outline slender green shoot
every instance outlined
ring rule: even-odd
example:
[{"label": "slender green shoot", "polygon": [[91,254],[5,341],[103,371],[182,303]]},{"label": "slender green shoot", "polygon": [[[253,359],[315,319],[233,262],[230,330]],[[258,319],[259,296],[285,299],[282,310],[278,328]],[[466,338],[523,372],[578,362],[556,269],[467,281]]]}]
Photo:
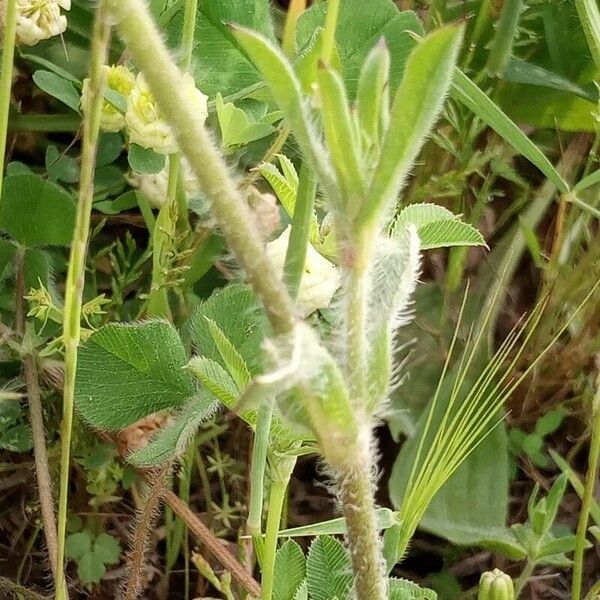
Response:
[{"label": "slender green shoot", "polygon": [[11,96],[14,53],[16,34],[17,6],[17,0],[6,0],[4,8],[5,10],[2,50],[2,60],[0,78],[0,202],[2,195],[2,190],[4,175],[4,164],[6,156],[6,145],[7,141],[9,112]]},{"label": "slender green shoot", "polygon": [[[101,0],[96,12],[92,37],[90,63],[90,95],[84,112],[80,185],[75,227],[71,249],[66,283],[63,334],[65,349],[65,374],[63,404],[63,417],[61,433],[61,466],[58,523],[57,573],[64,571],[65,541],[67,519],[70,466],[70,451],[73,423],[74,401],[78,348],[80,342],[81,324],[81,312],[87,250],[90,227],[91,208],[93,200],[96,151],[100,126],[100,118],[106,82],[106,74],[103,68],[107,58],[110,36],[110,27],[107,17],[105,3]],[[60,576],[57,580],[56,600],[65,600],[68,594],[63,580]]]},{"label": "slender green shoot", "polygon": [[328,0],[324,34],[321,58],[323,64],[328,65],[330,64],[335,46],[335,37],[340,7],[341,0]]},{"label": "slender green shoot", "polygon": [[576,546],[573,561],[572,586],[572,600],[580,600],[582,592],[583,566],[583,559],[586,546],[586,535],[591,508],[593,501],[600,455],[600,375],[596,381],[597,389],[592,405],[592,420],[591,439],[588,457],[588,467],[582,500],[582,505],[578,520]]}]

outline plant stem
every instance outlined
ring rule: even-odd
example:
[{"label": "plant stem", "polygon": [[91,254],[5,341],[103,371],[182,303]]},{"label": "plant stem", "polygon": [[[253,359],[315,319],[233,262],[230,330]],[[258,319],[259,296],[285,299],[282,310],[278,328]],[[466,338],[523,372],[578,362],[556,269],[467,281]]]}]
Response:
[{"label": "plant stem", "polygon": [[77,114],[70,114],[66,115],[58,114],[26,114],[22,115],[17,115],[10,119],[8,130],[16,132],[22,131],[43,132],[77,132],[81,124],[81,117]]},{"label": "plant stem", "polygon": [[523,0],[506,0],[503,5],[498,25],[489,54],[488,63],[488,71],[492,76],[501,77],[504,73],[511,55],[520,17],[523,9]]},{"label": "plant stem", "polygon": [[2,60],[0,79],[0,201],[2,196],[2,188],[4,176],[4,161],[5,163],[9,112],[11,96],[15,41],[16,37],[17,0],[7,0],[5,3],[5,19],[3,35]]},{"label": "plant stem", "polygon": [[268,512],[262,569],[262,589],[263,591],[262,600],[271,600],[274,586],[274,570],[277,547],[278,537],[284,501],[289,480],[289,475],[286,479],[276,479],[272,480],[270,489],[269,498]]},{"label": "plant stem", "polygon": [[314,203],[316,195],[316,182],[313,172],[304,161],[300,169],[298,188],[288,246],[285,259],[284,270],[284,278],[292,299],[297,297],[305,265],[307,252],[310,241],[311,226],[313,217]]},{"label": "plant stem", "polygon": [[347,457],[342,465],[334,465],[341,503],[347,526],[347,540],[351,555],[356,588],[357,600],[387,600],[387,582],[385,565],[382,554],[382,545],[376,521],[374,497],[375,488],[374,479],[375,466],[373,462],[372,434],[370,420],[366,417],[355,441],[347,445]]},{"label": "plant stem", "polygon": [[600,454],[600,375],[597,379],[597,390],[593,402],[592,409],[593,413],[591,439],[588,458],[588,468],[587,472],[576,534],[576,544],[573,562],[572,585],[572,600],[580,600],[582,591],[583,560],[586,543],[586,536],[590,511],[593,500]]},{"label": "plant stem", "polygon": [[262,514],[264,498],[264,479],[266,468],[273,409],[273,403],[268,401],[259,406],[253,443],[251,463],[250,486],[250,497],[247,523],[248,531],[252,537],[255,551],[262,564],[263,552],[262,527]]},{"label": "plant stem", "polygon": [[[62,578],[62,574],[57,569],[57,536],[51,478],[46,443],[46,438],[43,417],[43,413],[37,368],[34,356],[27,351],[23,357],[23,361],[33,442],[35,469],[44,533],[52,571],[56,585],[57,576]],[[16,301],[15,305],[16,327],[17,332],[23,340],[26,325],[24,305],[25,285],[24,266],[25,252],[23,248],[18,248],[15,259],[16,265]]]},{"label": "plant stem", "polygon": [[327,5],[327,11],[323,39],[321,59],[324,64],[328,66],[330,64],[335,46],[335,34],[336,32],[340,6],[340,0],[328,0]]},{"label": "plant stem", "polygon": [[229,173],[228,167],[211,140],[203,124],[197,120],[194,107],[180,92],[182,88],[182,74],[172,60],[159,32],[156,28],[143,0],[108,0],[110,11],[117,23],[117,27],[134,60],[143,72],[150,88],[163,114],[175,130],[181,151],[188,159],[206,196],[212,200],[214,213],[229,244],[245,269],[249,281],[264,305],[268,317],[275,332],[281,334],[290,333],[295,323],[291,299],[266,254],[264,245],[254,225],[252,216]]},{"label": "plant stem", "polygon": [[[106,81],[105,64],[109,46],[110,30],[104,2],[101,0],[96,12],[92,37],[89,74],[90,78],[90,94],[84,113],[79,198],[66,282],[63,332],[65,348],[65,375],[63,401],[63,417],[61,435],[61,466],[58,523],[58,537],[57,570],[63,573],[68,500],[70,461],[70,450],[73,422],[74,401],[78,346],[80,342],[82,297],[85,280],[85,267],[88,241],[90,230],[90,220],[94,189],[94,179],[97,143],[99,134],[100,119]],[[66,591],[63,578],[58,578],[55,600],[66,600]]]},{"label": "plant stem", "polygon": [[525,587],[535,568],[535,561],[528,560],[523,570],[518,578],[515,582],[515,598],[518,599],[521,593]]},{"label": "plant stem", "polygon": [[288,57],[293,57],[296,52],[295,42],[297,21],[306,8],[306,0],[291,0],[287,11],[283,34],[282,37],[282,48]]}]

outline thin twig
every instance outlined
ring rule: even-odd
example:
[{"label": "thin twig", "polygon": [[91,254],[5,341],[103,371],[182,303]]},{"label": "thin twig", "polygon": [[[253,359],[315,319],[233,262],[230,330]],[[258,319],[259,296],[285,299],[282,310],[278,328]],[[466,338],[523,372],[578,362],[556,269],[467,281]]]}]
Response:
[{"label": "thin twig", "polygon": [[240,585],[253,596],[257,598],[261,597],[261,590],[260,585],[256,582],[235,557],[223,544],[208,528],[177,495],[170,491],[164,493],[164,501],[169,505],[176,515],[180,517],[186,524],[191,532],[204,544],[207,550],[214,558],[220,562],[222,566],[230,572],[233,578]]},{"label": "thin twig", "polygon": [[[38,374],[35,358],[29,353],[25,353],[22,360],[25,377],[32,434],[36,475],[44,532],[52,571],[55,581],[57,577],[57,536],[51,480],[47,450]],[[15,259],[16,263],[16,298],[15,311],[17,332],[22,339],[25,332],[25,319],[24,298],[25,292],[24,269],[24,249],[18,249]]]}]

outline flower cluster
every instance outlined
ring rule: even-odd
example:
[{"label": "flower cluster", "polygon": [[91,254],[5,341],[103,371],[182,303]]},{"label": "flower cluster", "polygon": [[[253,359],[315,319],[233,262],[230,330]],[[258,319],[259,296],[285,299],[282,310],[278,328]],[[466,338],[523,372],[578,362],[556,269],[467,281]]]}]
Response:
[{"label": "flower cluster", "polygon": [[[104,131],[114,132],[125,130],[129,138],[129,142],[163,155],[175,154],[178,150],[174,134],[169,124],[164,120],[153,96],[142,74],[135,75],[124,65],[107,67],[107,96],[102,108],[101,127]],[[198,119],[204,122],[207,116],[207,96],[197,89],[192,75],[184,74],[181,92],[196,109]],[[82,109],[85,110],[89,88],[89,79],[83,82]],[[120,107],[118,100],[123,100]]]},{"label": "flower cluster", "polygon": [[[66,29],[67,23],[66,15],[61,14],[61,9],[68,11],[71,7],[71,0],[17,0],[16,43],[31,46],[41,41],[63,33]],[[6,11],[6,0],[0,0],[0,12],[3,27]]]}]

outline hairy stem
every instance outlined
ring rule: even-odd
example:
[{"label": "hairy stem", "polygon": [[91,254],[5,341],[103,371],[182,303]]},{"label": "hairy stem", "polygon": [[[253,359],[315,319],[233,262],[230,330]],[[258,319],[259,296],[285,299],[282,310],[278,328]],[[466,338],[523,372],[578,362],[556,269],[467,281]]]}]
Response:
[{"label": "hairy stem", "polygon": [[[26,384],[31,428],[32,432],[36,478],[40,503],[44,533],[53,575],[56,583],[57,575],[57,536],[51,478],[46,444],[46,440],[37,367],[34,356],[27,352],[23,357],[23,366]],[[15,309],[17,333],[23,338],[25,331],[25,311],[24,302],[25,288],[24,265],[24,249],[18,248],[16,256],[16,300]]]},{"label": "hairy stem", "polygon": [[[106,82],[106,74],[103,68],[107,57],[110,35],[110,29],[103,0],[97,9],[92,38],[90,64],[90,94],[84,112],[80,185],[75,226],[66,281],[63,332],[65,348],[65,376],[63,400],[63,416],[61,434],[61,465],[58,530],[57,570],[63,573],[68,502],[70,459],[70,450],[73,422],[74,399],[78,346],[80,342],[81,327],[80,323],[87,248],[90,229],[90,219],[94,188],[94,179],[97,143],[99,134],[100,120]],[[66,600],[66,591],[63,578],[58,578],[55,600]]]},{"label": "hairy stem", "polygon": [[572,600],[580,600],[582,591],[583,567],[583,561],[586,542],[586,535],[591,507],[593,500],[598,468],[600,453],[600,375],[597,380],[597,390],[593,403],[593,413],[591,439],[588,458],[588,467],[582,499],[582,506],[579,515],[576,537],[576,544],[573,562],[572,585]]},{"label": "hairy stem", "polygon": [[325,65],[329,65],[332,57],[335,44],[335,34],[336,32],[340,6],[340,0],[328,0],[323,40],[321,59]]},{"label": "hairy stem", "polygon": [[334,465],[341,504],[347,527],[347,540],[351,555],[356,587],[357,600],[387,600],[387,581],[385,565],[382,554],[382,545],[376,521],[374,497],[375,487],[375,467],[373,463],[372,434],[370,424],[366,418],[367,424],[362,426],[359,434],[353,444],[347,446],[347,457],[343,464]]},{"label": "hairy stem", "polygon": [[150,530],[158,513],[158,508],[165,492],[165,480],[171,466],[162,469],[152,478],[147,478],[147,487],[148,493],[141,511],[138,516],[131,542],[131,549],[128,562],[129,572],[123,600],[135,600],[142,586],[142,574],[144,562],[145,550]]},{"label": "hairy stem", "polygon": [[182,88],[182,74],[172,60],[160,34],[154,24],[143,0],[108,0],[109,9],[116,21],[118,30],[134,60],[143,72],[150,88],[162,112],[175,130],[181,151],[188,159],[206,196],[212,200],[213,211],[230,246],[245,269],[250,283],[263,303],[272,326],[276,333],[285,334],[291,331],[295,324],[291,299],[266,254],[264,246],[250,212],[229,173],[228,167],[210,138],[202,123],[197,120],[194,107],[180,92]]},{"label": "hairy stem", "polygon": [[0,199],[2,194],[2,188],[4,176],[4,161],[5,163],[9,112],[11,96],[14,53],[16,34],[17,6],[17,0],[7,0],[4,4],[5,11],[2,50],[2,61],[0,77]]},{"label": "hairy stem", "polygon": [[527,583],[534,571],[536,565],[534,561],[527,560],[526,564],[518,578],[515,582],[515,598],[519,598]]}]

